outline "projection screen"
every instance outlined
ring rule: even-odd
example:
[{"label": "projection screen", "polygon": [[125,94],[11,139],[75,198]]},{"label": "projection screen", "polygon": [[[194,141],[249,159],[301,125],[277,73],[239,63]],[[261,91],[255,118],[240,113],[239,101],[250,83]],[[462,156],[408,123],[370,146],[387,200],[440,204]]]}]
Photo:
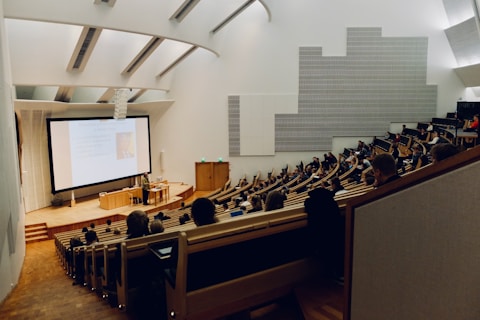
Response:
[{"label": "projection screen", "polygon": [[47,123],[52,191],[55,193],[140,175],[145,172],[151,172],[149,124],[149,116],[137,116],[124,119],[100,118],[48,118]]}]

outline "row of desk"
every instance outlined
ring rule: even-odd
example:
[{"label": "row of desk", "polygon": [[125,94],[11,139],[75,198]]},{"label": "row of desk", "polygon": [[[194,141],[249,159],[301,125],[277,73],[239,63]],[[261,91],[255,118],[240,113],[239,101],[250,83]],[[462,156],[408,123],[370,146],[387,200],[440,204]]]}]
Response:
[{"label": "row of desk", "polygon": [[443,131],[447,131],[454,137],[455,141],[452,141],[457,145],[464,145],[465,142],[469,142],[472,141],[474,146],[475,144],[476,146],[478,136],[477,132],[473,131],[464,131],[461,129],[456,129],[458,130],[452,129],[446,129]]}]

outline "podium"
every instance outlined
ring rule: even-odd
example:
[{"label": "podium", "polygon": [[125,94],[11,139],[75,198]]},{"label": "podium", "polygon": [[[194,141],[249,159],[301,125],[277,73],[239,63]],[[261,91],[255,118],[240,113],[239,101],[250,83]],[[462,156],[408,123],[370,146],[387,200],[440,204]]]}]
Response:
[{"label": "podium", "polygon": [[105,210],[109,210],[129,205],[132,203],[132,197],[142,198],[142,189],[139,187],[134,187],[132,188],[125,188],[121,190],[110,192],[103,192],[99,194],[100,207]]}]

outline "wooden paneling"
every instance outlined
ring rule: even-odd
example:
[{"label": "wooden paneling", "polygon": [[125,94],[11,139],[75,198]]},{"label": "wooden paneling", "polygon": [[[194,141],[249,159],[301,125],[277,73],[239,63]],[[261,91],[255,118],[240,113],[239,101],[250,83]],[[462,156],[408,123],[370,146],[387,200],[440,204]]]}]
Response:
[{"label": "wooden paneling", "polygon": [[205,191],[214,190],[223,187],[229,178],[229,162],[196,162],[196,190],[201,191]]},{"label": "wooden paneling", "polygon": [[137,187],[138,188],[129,188],[111,192],[105,193],[101,193],[99,196],[100,204],[100,208],[108,210],[129,205],[131,202],[131,197],[135,197],[140,198],[142,197],[142,193],[141,188]]}]

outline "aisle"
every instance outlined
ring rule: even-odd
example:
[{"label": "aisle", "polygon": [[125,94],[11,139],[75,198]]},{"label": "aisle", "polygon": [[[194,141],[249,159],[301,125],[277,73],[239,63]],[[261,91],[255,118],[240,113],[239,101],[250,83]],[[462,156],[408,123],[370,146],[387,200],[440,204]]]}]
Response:
[{"label": "aisle", "polygon": [[0,307],[1,319],[32,319],[59,320],[80,317],[87,319],[106,319],[117,320],[136,319],[110,306],[98,296],[82,286],[72,286],[72,280],[64,273],[57,256],[55,252],[53,240],[30,243],[26,248],[26,256],[18,284]]}]

